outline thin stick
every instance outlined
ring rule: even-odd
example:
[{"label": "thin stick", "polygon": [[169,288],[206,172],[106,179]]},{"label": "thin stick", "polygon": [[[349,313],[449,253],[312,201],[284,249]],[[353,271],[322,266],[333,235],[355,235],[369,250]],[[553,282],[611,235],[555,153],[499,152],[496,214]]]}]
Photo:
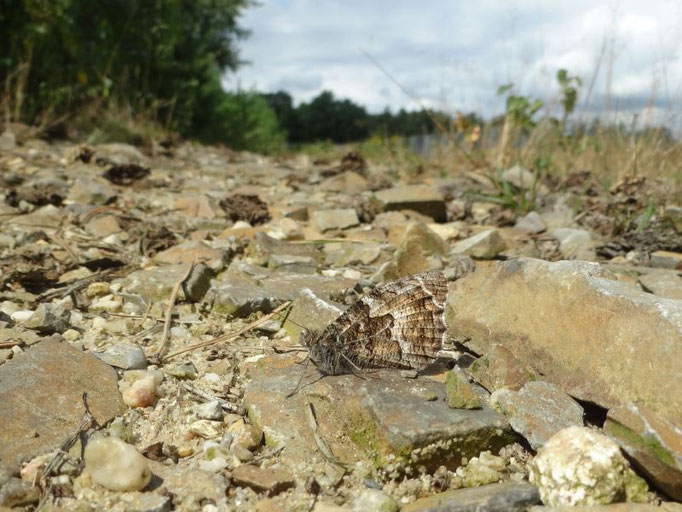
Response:
[{"label": "thin stick", "polygon": [[41,504],[47,498],[47,494],[48,487],[45,485],[52,471],[58,467],[65,458],[70,450],[76,442],[86,432],[92,428],[99,426],[91,412],[87,403],[87,393],[85,392],[81,396],[85,412],[79,424],[77,431],[63,443],[46,466],[41,475],[41,482],[42,486],[45,490],[41,500]]},{"label": "thin stick", "polygon": [[241,329],[235,333],[221,336],[208,341],[196,344],[170,354],[164,357],[164,361],[168,360],[178,355],[197,349],[213,345],[225,341],[229,341],[238,337],[256,327],[262,324],[291,305],[291,301],[286,301],[271,312],[258,320]]},{"label": "thin stick", "polygon": [[23,344],[23,342],[21,341],[10,341],[6,342],[0,342],[0,349],[6,349],[11,348],[15,346],[19,346]]},{"label": "thin stick", "polygon": [[200,400],[204,402],[217,401],[220,403],[221,408],[227,411],[227,412],[242,415],[244,414],[244,408],[241,406],[233,404],[226,400],[192,386],[184,382],[183,387],[188,391],[194,395]]},{"label": "thin stick", "polygon": [[168,347],[169,339],[169,333],[172,315],[172,311],[174,307],[177,296],[182,285],[189,277],[194,267],[194,262],[188,266],[186,271],[176,283],[172,291],[169,302],[168,307],[166,311],[163,331],[159,349],[155,355],[155,358],[161,360]]},{"label": "thin stick", "polygon": [[318,425],[313,404],[307,401],[306,406],[306,416],[317,446],[320,451],[326,459],[331,461],[335,459],[335,458],[329,447],[319,434],[318,429]]}]

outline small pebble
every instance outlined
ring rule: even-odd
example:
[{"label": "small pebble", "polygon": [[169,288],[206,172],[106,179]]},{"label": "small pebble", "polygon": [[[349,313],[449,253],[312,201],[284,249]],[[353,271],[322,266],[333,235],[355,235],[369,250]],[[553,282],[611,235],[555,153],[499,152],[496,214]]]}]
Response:
[{"label": "small pebble", "polygon": [[194,454],[195,452],[193,448],[191,446],[187,445],[182,445],[177,448],[177,453],[179,457],[183,458],[188,457]]},{"label": "small pebble", "polygon": [[217,473],[224,469],[226,469],[229,465],[228,461],[223,457],[216,457],[210,460],[204,460],[199,463],[199,467],[201,470],[213,473]]},{"label": "small pebble", "polygon": [[74,342],[80,339],[82,334],[78,331],[74,329],[67,329],[62,335],[67,341]]},{"label": "small pebble", "polygon": [[205,439],[211,439],[219,437],[222,434],[223,426],[222,422],[202,419],[203,420],[198,420],[192,423],[189,428],[189,432]]},{"label": "small pebble", "polygon": [[110,287],[109,283],[105,282],[95,282],[90,284],[87,288],[85,293],[88,298],[91,298],[104,296],[110,293]]},{"label": "small pebble", "polygon": [[231,450],[238,459],[242,462],[249,462],[253,460],[254,456],[252,452],[246,447],[240,443],[234,443],[231,448]]},{"label": "small pebble", "polygon": [[197,405],[194,406],[193,409],[200,419],[222,421],[223,417],[223,411],[219,401],[217,400],[212,401]]},{"label": "small pebble", "polygon": [[178,379],[185,380],[193,380],[197,378],[198,372],[194,364],[190,362],[176,366],[170,367],[164,370],[167,374]]},{"label": "small pebble", "polygon": [[11,313],[10,316],[12,320],[19,323],[24,322],[30,319],[33,315],[35,311],[27,310],[19,310]]},{"label": "small pebble", "polygon": [[146,459],[132,446],[117,438],[98,438],[90,441],[85,448],[85,462],[87,471],[91,474],[93,481],[112,491],[138,491],[142,489],[150,482],[152,474]]},{"label": "small pebble", "polygon": [[241,444],[248,449],[253,451],[261,444],[263,437],[263,431],[259,428],[250,424],[245,424],[243,420],[234,423],[228,428],[228,432],[235,434],[234,442]]},{"label": "small pebble", "polygon": [[111,366],[125,370],[144,369],[147,367],[147,360],[144,352],[140,347],[133,345],[123,343],[119,343],[108,348],[104,351],[94,353],[95,356]]},{"label": "small pebble", "polygon": [[352,507],[353,512],[398,512],[399,508],[397,502],[380,490],[372,489],[364,489],[355,500]]},{"label": "small pebble", "polygon": [[137,380],[126,390],[122,394],[123,402],[131,408],[135,408],[146,407],[154,404],[157,398],[156,393],[157,385],[153,375],[147,375]]}]

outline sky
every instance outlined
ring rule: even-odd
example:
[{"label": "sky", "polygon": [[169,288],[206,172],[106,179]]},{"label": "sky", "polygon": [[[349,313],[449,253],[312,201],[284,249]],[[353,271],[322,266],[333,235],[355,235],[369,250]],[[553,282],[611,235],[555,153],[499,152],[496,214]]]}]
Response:
[{"label": "sky", "polygon": [[557,113],[559,93],[555,75],[561,67],[582,79],[577,111],[582,115],[600,115],[631,122],[635,113],[639,122],[664,122],[679,126],[682,115],[682,0],[481,0],[465,2],[458,0],[259,0],[259,5],[245,11],[239,24],[252,32],[250,37],[240,42],[241,58],[250,63],[223,78],[227,89],[255,89],[262,92],[288,91],[297,103],[308,101],[324,90],[331,90],[337,97],[348,98],[374,112],[425,107],[451,112],[476,112],[487,117],[503,113],[504,101],[496,92],[500,85],[513,83],[516,93],[541,99]]}]

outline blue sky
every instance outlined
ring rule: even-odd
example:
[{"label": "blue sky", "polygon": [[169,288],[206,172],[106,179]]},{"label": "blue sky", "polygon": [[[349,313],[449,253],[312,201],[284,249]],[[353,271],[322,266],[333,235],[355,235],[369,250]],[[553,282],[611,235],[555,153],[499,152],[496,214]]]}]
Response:
[{"label": "blue sky", "polygon": [[476,111],[488,116],[502,112],[503,102],[495,93],[499,85],[512,82],[519,93],[540,98],[555,106],[558,95],[555,74],[562,67],[582,78],[580,115],[593,115],[608,110],[608,115],[628,121],[637,112],[640,120],[678,124],[682,103],[682,0],[625,0],[615,1],[585,0],[481,0],[475,1],[415,0],[260,0],[260,5],[246,10],[240,24],[253,32],[251,37],[240,43],[241,57],[251,63],[224,78],[225,87],[266,91],[287,90],[297,102],[307,101],[327,88],[340,97],[347,97],[373,111],[419,108],[419,104],[406,95],[362,52],[370,54],[425,106],[448,111]]}]

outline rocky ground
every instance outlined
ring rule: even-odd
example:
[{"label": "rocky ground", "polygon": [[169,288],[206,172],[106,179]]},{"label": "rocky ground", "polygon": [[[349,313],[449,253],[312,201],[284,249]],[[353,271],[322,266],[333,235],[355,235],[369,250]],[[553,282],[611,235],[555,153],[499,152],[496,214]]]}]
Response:
[{"label": "rocky ground", "polygon": [[[31,140],[18,147],[7,133],[0,140],[0,506],[17,510],[236,511],[467,511],[578,510],[631,511],[682,511],[682,387],[682,209],[670,200],[667,184],[630,176],[604,193],[587,170],[538,185],[528,171],[514,166],[494,181],[481,172],[464,172],[454,177],[433,177],[427,172],[408,178],[351,152],[340,161],[313,161],[305,155],[276,159],[189,144],[141,149],[119,144],[88,147]],[[302,329],[322,329],[365,292],[379,284],[429,269],[442,269],[450,282],[445,319],[455,350],[428,372],[388,370],[321,378],[298,341]],[[526,215],[514,213],[519,205],[533,203],[537,210]]]}]

